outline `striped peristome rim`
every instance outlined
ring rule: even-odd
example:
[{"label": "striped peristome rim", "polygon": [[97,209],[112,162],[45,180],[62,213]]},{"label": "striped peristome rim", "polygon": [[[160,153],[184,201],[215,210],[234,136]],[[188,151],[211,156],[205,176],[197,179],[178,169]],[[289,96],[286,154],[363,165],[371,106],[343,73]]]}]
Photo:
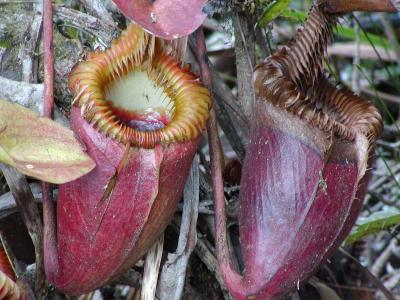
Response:
[{"label": "striped peristome rim", "polygon": [[372,144],[378,137],[382,128],[382,118],[378,111],[372,104],[344,88],[339,89],[329,81],[323,69],[323,60],[327,45],[332,33],[332,27],[336,22],[336,16],[331,16],[315,5],[311,10],[308,19],[292,44],[288,47],[283,48],[256,67],[254,79],[256,92],[261,98],[289,112],[325,132],[334,134],[341,139],[353,141],[358,133],[364,134]]},{"label": "striped peristome rim", "polygon": [[[205,127],[211,105],[210,91],[203,86],[198,78],[186,67],[182,67],[171,55],[166,52],[163,41],[149,34],[137,25],[132,23],[112,45],[109,49],[103,52],[90,53],[87,60],[76,65],[69,76],[69,86],[75,97],[73,104],[80,107],[82,115],[87,122],[110,137],[124,144],[146,148],[152,148],[158,144],[168,144],[196,139]],[[158,87],[162,89],[165,94],[171,101],[170,105],[171,121],[162,128],[155,130],[141,130],[131,127],[124,123],[113,113],[112,108],[106,97],[106,90],[108,86],[134,70],[145,72],[150,80]],[[132,93],[136,93],[133,88]]]}]

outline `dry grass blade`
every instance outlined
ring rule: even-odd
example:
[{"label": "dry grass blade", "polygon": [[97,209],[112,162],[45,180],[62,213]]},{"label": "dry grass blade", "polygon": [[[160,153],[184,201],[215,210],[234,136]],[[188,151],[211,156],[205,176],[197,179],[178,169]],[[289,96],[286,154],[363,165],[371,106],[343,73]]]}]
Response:
[{"label": "dry grass blade", "polygon": [[143,282],[141,290],[141,300],[151,300],[155,299],[155,296],[159,271],[163,250],[164,238],[163,234],[156,243],[150,249],[147,253],[145,261],[144,269]]},{"label": "dry grass blade", "polygon": [[199,194],[199,158],[195,156],[188,180],[185,186],[184,195],[184,201],[183,212],[180,230],[178,245],[175,253],[168,254],[168,258],[163,267],[160,276],[157,292],[158,298],[162,300],[177,300],[181,299],[185,280],[186,271],[190,256],[197,242],[197,234],[196,227],[198,214]]}]

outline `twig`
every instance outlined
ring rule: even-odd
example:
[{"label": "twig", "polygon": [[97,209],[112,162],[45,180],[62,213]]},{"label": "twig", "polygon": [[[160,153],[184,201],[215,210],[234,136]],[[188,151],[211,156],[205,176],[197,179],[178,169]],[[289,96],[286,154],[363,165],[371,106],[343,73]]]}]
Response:
[{"label": "twig", "polygon": [[[202,200],[199,204],[198,211],[199,214],[212,215],[214,215],[214,211],[211,209],[207,207],[211,205],[206,203],[205,202],[204,204]],[[183,211],[183,206],[182,204],[178,204],[177,211]],[[0,213],[0,217],[1,219],[1,215]],[[1,202],[1,197],[0,200]],[[0,206],[1,208],[1,203]]]},{"label": "twig", "polygon": [[393,48],[396,59],[398,66],[400,66],[400,48],[396,33],[393,27],[385,14],[381,13],[379,15],[386,35],[391,44],[392,48]]},{"label": "twig", "polygon": [[261,56],[265,58],[271,54],[270,49],[268,46],[268,36],[267,36],[264,28],[258,27],[256,29],[256,41],[260,48]]},{"label": "twig", "polygon": [[222,277],[218,269],[218,262],[216,258],[203,240],[202,238],[199,238],[195,249],[195,253],[206,266],[208,269],[215,277],[220,286],[223,293],[225,299],[227,300],[231,299],[231,297],[226,287]]},{"label": "twig", "polygon": [[377,145],[379,145],[385,148],[387,148],[391,150],[391,151],[395,151],[400,148],[400,141],[392,142],[387,142],[383,140],[378,140],[377,143]]},{"label": "twig", "polygon": [[37,43],[39,39],[39,36],[42,23],[42,7],[41,3],[35,3],[34,6],[35,13],[30,23],[24,36],[25,36],[24,42],[21,46],[17,57],[21,60],[22,68],[22,80],[26,82],[32,83],[37,82],[37,73],[35,69],[35,62],[37,59],[34,54],[37,47]]},{"label": "twig", "polygon": [[355,258],[347,252],[342,248],[338,249],[347,257],[354,261],[358,268],[365,273],[368,277],[387,298],[387,299],[392,300],[396,300],[396,299],[393,295],[382,283],[379,279],[375,276],[365,267]]},{"label": "twig", "polygon": [[[34,111],[39,114],[43,114],[44,105],[43,101],[44,85],[11,80],[0,76],[0,99],[4,99],[21,105]],[[54,115],[55,121],[66,127],[69,127],[69,122],[63,114],[59,110],[55,105]]]},{"label": "twig", "polygon": [[255,61],[255,43],[254,24],[247,15],[236,13],[233,19],[235,39],[236,66],[237,70],[238,94],[239,101],[246,116],[249,116],[251,112],[252,106],[255,100],[255,94],[252,80]]},{"label": "twig", "polygon": [[32,192],[29,187],[29,185],[25,177],[13,168],[0,163],[0,167],[7,181],[9,187],[14,197],[22,218],[34,245],[35,249],[35,257],[37,266],[36,279],[35,285],[36,295],[38,299],[43,299],[45,291],[45,279],[43,265],[42,225],[38,209],[35,202]]},{"label": "twig", "polygon": [[107,10],[104,4],[104,0],[79,0],[91,14],[102,20],[104,22],[111,26],[115,26],[114,22],[111,15]]},{"label": "twig", "polygon": [[[389,49],[385,49],[381,47],[375,47],[376,53],[374,49],[371,45],[366,45],[362,44],[358,47],[360,48],[360,53],[359,55],[361,59],[377,60],[381,60],[387,62],[396,62],[396,56],[394,51]],[[327,52],[329,56],[352,57],[354,57],[355,49],[357,47],[352,41],[351,43],[347,42],[337,42],[327,47]]]},{"label": "twig", "polygon": [[[142,277],[141,273],[131,268],[125,273],[119,277],[111,281],[109,284],[122,285],[131,286],[129,287],[139,288],[142,284]],[[32,264],[27,267],[27,268],[25,272],[25,277],[29,278],[33,278],[35,273],[36,273],[36,264]]]},{"label": "twig", "polygon": [[106,45],[110,45],[112,40],[120,32],[116,26],[110,26],[109,24],[103,23],[100,19],[78,11],[64,7],[54,6],[54,20],[66,22],[71,25],[98,38],[102,43]]},{"label": "twig", "polygon": [[43,84],[34,84],[11,80],[0,76],[0,87],[1,85],[0,94],[0,99],[5,99],[13,102],[18,103],[39,113],[43,113],[43,96],[44,88]]},{"label": "twig", "polygon": [[379,187],[385,183],[394,175],[391,174],[395,174],[399,172],[400,170],[400,164],[398,164],[391,169],[391,172],[388,173],[387,176],[383,176],[372,183],[370,185],[368,189],[368,190],[372,191],[376,191]]},{"label": "twig", "polygon": [[[218,74],[217,70],[210,64],[211,73],[211,77],[213,84],[212,94],[214,101],[215,99],[214,105],[219,123],[229,142],[235,152],[241,161],[243,160],[245,153],[245,145],[248,139],[248,126],[247,119],[242,110],[237,100],[232,93],[230,89],[224,82]],[[190,51],[193,56],[196,56],[196,41],[192,35],[189,40],[189,45]]]},{"label": "twig", "polygon": [[238,103],[238,100],[233,95],[230,89],[220,77],[218,73],[212,65],[210,65],[212,82],[213,82],[213,94],[214,92],[216,106],[215,107],[221,126],[231,145],[241,161],[243,161],[245,153],[245,145],[247,145],[249,136],[249,124],[246,116]]},{"label": "twig", "polygon": [[220,99],[225,105],[228,111],[231,111],[229,115],[235,116],[231,118],[238,121],[240,125],[242,125],[248,130],[249,125],[248,124],[248,119],[243,112],[239,103],[238,99],[233,95],[231,90],[218,73],[215,67],[209,62],[210,67],[211,71],[211,77],[213,84],[213,91]]},{"label": "twig", "polygon": [[111,284],[126,285],[132,287],[137,288],[141,287],[142,283],[142,277],[141,273],[131,268],[128,271],[118,278],[112,281]]},{"label": "twig", "polygon": [[[356,67],[360,65],[360,26],[357,24],[355,24],[355,45],[353,61],[353,65],[352,84],[352,90],[353,90],[355,94],[360,95],[360,71],[358,67]],[[358,16],[358,13],[354,13]]]},{"label": "twig", "polygon": [[324,6],[325,10],[330,13],[345,13],[357,11],[369,11],[396,12],[397,10],[389,0],[351,0],[353,1],[345,0],[319,0],[318,3]]},{"label": "twig", "polygon": [[164,240],[164,233],[158,240],[147,253],[146,255],[144,269],[143,282],[141,292],[141,300],[151,300],[155,299],[155,296],[159,271],[162,256]]},{"label": "twig", "polygon": [[[14,197],[11,191],[7,193],[3,194],[0,197],[0,219],[2,219],[16,212],[17,212],[17,205]],[[39,184],[33,183],[31,184],[30,185],[30,189],[34,197],[36,203],[42,202],[41,201],[41,192]]]},{"label": "twig", "polygon": [[[400,129],[400,122],[396,122],[396,123],[389,125],[385,125],[383,133],[381,138],[384,140],[392,140],[398,137],[398,136],[400,132],[399,127]],[[399,99],[399,105],[400,103],[400,97]]]},{"label": "twig", "polygon": [[400,210],[400,204],[398,201],[394,200],[390,200],[386,198],[380,193],[372,192],[374,191],[370,191],[368,192],[371,196],[372,197],[376,199],[383,204],[394,207]]},{"label": "twig", "polygon": [[384,285],[389,289],[393,289],[397,288],[400,284],[400,272],[397,268],[397,270],[391,274],[390,275],[389,279],[387,279],[384,281]]},{"label": "twig", "polygon": [[130,289],[126,298],[126,300],[140,300],[140,289],[134,288],[130,288]]},{"label": "twig", "polygon": [[370,269],[371,273],[375,276],[377,277],[382,273],[383,269],[393,253],[393,250],[397,243],[397,239],[392,239],[388,246],[380,254],[375,260],[373,264]]},{"label": "twig", "polygon": [[40,0],[0,0],[0,5],[14,4],[18,4],[33,3],[39,3]]},{"label": "twig", "polygon": [[176,251],[176,253],[168,254],[168,258],[163,267],[157,289],[158,298],[162,300],[180,300],[182,295],[184,285],[187,266],[190,256],[197,242],[197,235],[196,228],[198,215],[199,193],[199,158],[196,156],[193,162],[189,177],[184,189],[184,205],[180,229],[178,244]]},{"label": "twig", "polygon": [[325,283],[329,286],[333,288],[345,289],[353,291],[359,291],[368,292],[369,294],[376,291],[377,289],[375,288],[371,288],[358,286],[350,285],[339,284],[331,283]]},{"label": "twig", "polygon": [[[400,97],[386,93],[378,91],[374,91],[370,89],[362,87],[361,88],[361,92],[371,97],[378,97],[385,101],[389,102],[400,105]],[[397,129],[396,131],[398,131]]]},{"label": "twig", "polygon": [[[237,26],[235,29],[236,38],[240,37],[239,39],[241,42],[241,46],[238,48],[242,48],[245,52],[245,57],[247,61],[247,66],[252,70],[254,69],[255,53],[255,44],[250,44],[251,48],[249,46],[246,39],[241,22],[243,21],[248,24],[245,25],[253,27],[255,25],[250,23],[247,15],[243,17],[236,13],[236,18],[233,22],[237,22]],[[252,33],[250,36],[254,41],[256,39],[252,31],[246,30],[246,36],[249,38],[248,32]],[[235,44],[235,51],[237,48],[237,44]],[[251,50],[250,52],[249,47]]]}]

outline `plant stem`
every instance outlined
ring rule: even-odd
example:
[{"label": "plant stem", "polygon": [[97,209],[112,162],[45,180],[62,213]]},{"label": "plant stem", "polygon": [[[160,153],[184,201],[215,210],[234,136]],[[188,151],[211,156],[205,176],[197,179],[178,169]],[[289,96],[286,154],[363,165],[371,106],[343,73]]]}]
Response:
[{"label": "plant stem", "polygon": [[43,0],[43,28],[44,50],[44,83],[45,87],[44,94],[44,116],[51,119],[53,110],[54,102],[54,64],[53,41],[53,35],[52,12],[52,4],[51,0]]},{"label": "plant stem", "polygon": [[[214,106],[211,108],[207,126],[207,131],[209,146],[211,170],[214,202],[216,237],[216,247],[219,264],[219,270],[224,278],[229,284],[238,286],[242,284],[241,277],[234,268],[232,258],[230,254],[227,233],[224,190],[222,175],[222,167],[223,155],[221,151],[220,142],[218,132],[217,119]],[[204,85],[212,92],[212,84],[211,73],[206,48],[203,30],[201,27],[193,33],[197,45],[195,55],[200,67],[200,76]]]},{"label": "plant stem", "polygon": [[[215,244],[220,245],[226,245],[227,238],[226,233],[225,204],[223,185],[221,161],[223,160],[218,133],[217,120],[214,105],[212,106],[207,124],[207,132],[209,144],[211,169],[213,192],[214,202],[214,206],[216,217],[216,230],[219,241]],[[200,75],[203,83],[211,92],[212,88],[212,84],[210,68],[209,66],[204,37],[203,29],[199,27],[193,34],[196,40],[197,47],[196,50],[196,58],[200,67]],[[221,247],[217,246],[217,252],[219,252]]]},{"label": "plant stem", "polygon": [[[52,0],[43,0],[43,28],[44,50],[44,104],[43,115],[51,119],[52,118],[54,103],[54,64],[53,41],[52,4]],[[56,274],[53,273],[58,269],[57,245],[56,238],[56,221],[55,210],[53,200],[52,188],[50,184],[42,182],[43,219],[44,225],[44,259],[47,278],[51,281]],[[47,273],[51,269],[51,274]]]}]

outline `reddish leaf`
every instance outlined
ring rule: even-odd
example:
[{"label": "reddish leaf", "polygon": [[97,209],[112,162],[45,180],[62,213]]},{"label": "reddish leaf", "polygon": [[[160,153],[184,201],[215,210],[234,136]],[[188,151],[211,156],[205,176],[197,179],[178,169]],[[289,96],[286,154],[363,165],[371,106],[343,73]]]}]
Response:
[{"label": "reddish leaf", "polygon": [[87,155],[83,151],[81,146],[74,136],[72,131],[46,118],[41,118],[33,112],[17,104],[14,104],[4,100],[0,100],[0,161],[14,167],[24,174],[30,176],[52,183],[59,184],[74,180],[84,175],[92,170],[95,166],[93,160]]},{"label": "reddish leaf", "polygon": [[114,0],[115,3],[124,14],[132,20],[137,23],[156,36],[166,39],[173,39],[190,34],[202,24],[206,16],[203,12],[202,9],[206,1],[204,0],[177,0],[173,1],[165,0]]}]

